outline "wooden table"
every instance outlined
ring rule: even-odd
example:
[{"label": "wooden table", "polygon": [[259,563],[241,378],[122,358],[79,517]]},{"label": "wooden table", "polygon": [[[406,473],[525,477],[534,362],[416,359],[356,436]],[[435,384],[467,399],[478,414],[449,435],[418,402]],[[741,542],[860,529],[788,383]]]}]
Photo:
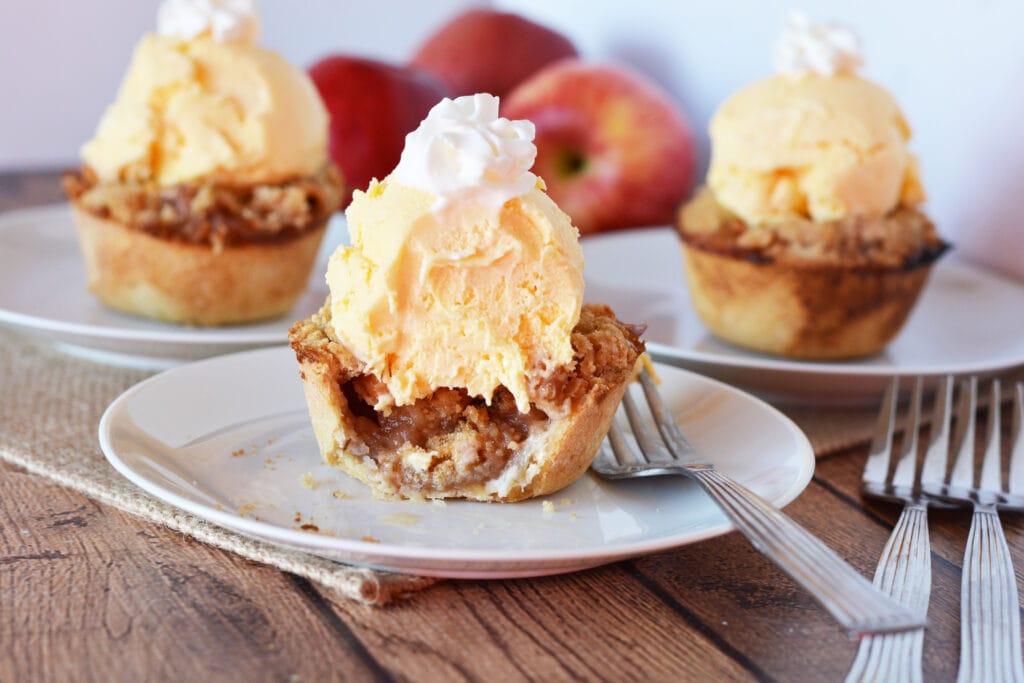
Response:
[{"label": "wooden table", "polygon": [[[856,642],[845,635],[813,600],[735,533],[668,552],[569,575],[506,581],[446,581],[382,609],[332,600],[308,581],[207,546],[169,530],[145,522],[0,462],[0,681],[51,680],[116,681],[168,680],[309,681],[334,680],[609,680],[842,680],[855,654]],[[819,458],[813,481],[787,512],[870,577],[898,513],[897,507],[861,499],[858,482],[867,446]],[[933,589],[924,653],[925,681],[954,681],[958,662],[960,573],[969,515],[958,511],[931,514]],[[61,200],[56,172],[0,174],[0,211]],[[1006,529],[1018,574],[1024,569],[1024,528],[1020,517],[1006,516]],[[12,552],[19,535],[31,536],[33,551]]]}]

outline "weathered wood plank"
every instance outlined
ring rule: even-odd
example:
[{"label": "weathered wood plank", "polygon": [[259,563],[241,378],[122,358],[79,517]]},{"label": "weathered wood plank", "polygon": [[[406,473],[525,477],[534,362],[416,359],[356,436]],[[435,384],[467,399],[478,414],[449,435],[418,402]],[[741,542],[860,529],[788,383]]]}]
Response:
[{"label": "weathered wood plank", "polygon": [[726,654],[628,572],[626,564],[567,575],[509,581],[451,581],[383,611],[368,611],[348,602],[335,607],[374,656],[399,678],[419,680],[490,680],[513,681],[540,680],[752,680],[754,675]]},{"label": "weathered wood plank", "polygon": [[209,547],[165,529],[145,523],[29,474],[0,473],[0,644],[0,681],[44,680],[123,681],[154,680],[374,680],[381,671],[354,638],[287,575]]}]

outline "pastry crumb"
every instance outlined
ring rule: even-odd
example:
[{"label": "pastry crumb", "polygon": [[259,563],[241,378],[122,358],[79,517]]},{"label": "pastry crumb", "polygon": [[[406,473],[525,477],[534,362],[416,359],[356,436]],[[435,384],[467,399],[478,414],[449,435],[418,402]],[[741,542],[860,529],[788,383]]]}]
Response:
[{"label": "pastry crumb", "polygon": [[301,482],[303,486],[311,490],[316,489],[317,483],[312,474],[307,472],[301,478]]},{"label": "pastry crumb", "polygon": [[331,494],[332,497],[341,500],[347,500],[352,498],[351,496],[340,490],[334,490]]},{"label": "pastry crumb", "polygon": [[386,523],[401,525],[412,525],[417,523],[422,519],[421,516],[411,513],[397,513],[393,514],[387,515],[380,519]]},{"label": "pastry crumb", "polygon": [[545,500],[542,503],[543,512],[550,513],[555,512],[555,505],[550,501]]},{"label": "pastry crumb", "polygon": [[378,539],[374,537],[367,535],[363,535],[360,540],[365,542],[374,543],[380,543],[382,542]]}]

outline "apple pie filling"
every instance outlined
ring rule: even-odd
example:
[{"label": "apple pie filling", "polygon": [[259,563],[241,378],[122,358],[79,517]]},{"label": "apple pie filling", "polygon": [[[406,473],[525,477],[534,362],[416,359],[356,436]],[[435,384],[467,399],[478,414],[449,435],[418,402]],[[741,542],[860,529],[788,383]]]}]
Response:
[{"label": "apple pie filling", "polygon": [[[528,413],[520,413],[510,391],[500,386],[489,401],[469,395],[464,389],[442,388],[410,404],[395,407],[384,384],[371,374],[363,374],[355,358],[335,339],[328,321],[329,307],[292,328],[290,337],[300,361],[314,361],[328,367],[341,426],[334,439],[347,456],[359,457],[390,490],[425,494],[471,488],[499,478],[530,439],[544,434],[551,422],[572,413],[575,406],[593,392],[602,393],[622,384],[644,346],[638,337],[642,330],[620,323],[606,306],[587,305],[572,335],[574,362],[559,368],[531,386],[531,393],[536,399]],[[336,451],[328,459],[341,457]]]},{"label": "apple pie filling", "polygon": [[215,249],[241,244],[278,242],[288,240],[323,226],[340,205],[344,188],[340,172],[331,164],[326,164],[317,174],[274,184],[238,185],[208,179],[164,188],[145,182],[100,182],[89,167],[65,174],[63,181],[65,193],[80,207],[102,219],[107,219],[162,239],[195,244],[209,244]]}]

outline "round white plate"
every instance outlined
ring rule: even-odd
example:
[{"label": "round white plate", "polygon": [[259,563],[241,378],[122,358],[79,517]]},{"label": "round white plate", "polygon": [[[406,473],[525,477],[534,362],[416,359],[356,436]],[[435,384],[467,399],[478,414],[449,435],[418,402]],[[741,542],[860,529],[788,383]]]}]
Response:
[{"label": "round white plate", "polygon": [[119,313],[103,306],[86,290],[84,266],[78,247],[70,207],[66,203],[11,212],[0,215],[0,321],[56,344],[64,350],[110,363],[160,369],[186,361],[244,349],[280,344],[286,341],[288,329],[294,321],[308,316],[322,305],[327,292],[324,276],[327,256],[339,240],[340,221],[332,220],[307,290],[289,313],[275,320],[252,324],[211,328],[203,328],[175,325]]},{"label": "round white plate", "polygon": [[1024,364],[1024,285],[946,256],[935,265],[929,281],[903,330],[882,353],[869,358],[839,362],[809,362],[788,360],[738,348],[713,337],[700,321],[690,302],[680,246],[672,228],[651,228],[587,237],[582,240],[586,261],[586,300],[608,303],[624,321],[647,324],[648,349],[656,359],[691,369],[780,402],[847,403],[878,401],[891,376],[973,373],[983,375]]},{"label": "round white plate", "polygon": [[[108,460],[126,477],[156,497],[214,523],[263,540],[341,561],[414,574],[469,578],[519,577],[568,572],[679,546],[728,532],[732,527],[722,512],[694,483],[677,476],[607,483],[588,473],[566,489],[545,498],[511,504],[375,500],[365,485],[322,463],[306,411],[297,362],[289,348],[272,348],[225,355],[175,368],[141,382],[110,404],[100,423],[100,442]],[[781,507],[795,498],[806,487],[815,466],[811,446],[801,431],[778,411],[748,394],[677,368],[659,365],[663,394],[693,443],[725,472]]]}]

